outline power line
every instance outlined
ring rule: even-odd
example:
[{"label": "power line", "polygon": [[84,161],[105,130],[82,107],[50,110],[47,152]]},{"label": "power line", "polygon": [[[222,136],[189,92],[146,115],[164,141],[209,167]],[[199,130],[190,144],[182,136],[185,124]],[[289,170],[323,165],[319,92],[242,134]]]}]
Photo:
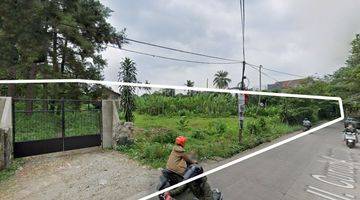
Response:
[{"label": "power line", "polygon": [[[121,40],[125,40],[137,43],[151,46],[178,52],[190,54],[205,57],[222,60],[231,61],[233,62],[211,62],[203,61],[189,60],[169,57],[157,55],[127,49],[123,50],[126,51],[139,54],[144,55],[171,60],[191,63],[204,64],[236,64],[243,63],[244,61],[229,58],[226,58],[208,55],[179,49],[174,48],[146,42],[132,39],[128,38],[117,37],[117,39]],[[243,46],[242,44],[243,57],[245,61],[245,8],[244,1],[240,0],[241,21],[242,33],[242,40]],[[291,76],[299,77],[304,78],[303,76],[275,70],[269,68],[263,67],[264,70],[272,71],[273,72]],[[87,28],[72,25],[64,23],[60,23],[60,25],[64,25],[70,27],[80,29],[85,29]],[[260,68],[258,67],[260,66],[245,62],[245,64],[255,67]],[[111,46],[110,47],[118,48],[119,47]]]},{"label": "power line", "polygon": [[265,72],[261,72],[262,74],[271,79],[277,82],[281,82],[280,81],[272,77],[266,73]]},{"label": "power line", "polygon": [[121,50],[125,51],[142,55],[150,56],[151,57],[164,59],[176,61],[191,63],[201,64],[216,65],[228,65],[237,64],[241,62],[211,62],[203,61],[191,60],[176,58],[172,57],[168,57],[159,55],[153,54],[148,53],[134,50],[124,48],[120,48],[116,46],[108,45],[107,46]]},{"label": "power line", "polygon": [[[261,70],[261,74],[262,74],[267,77],[277,82],[278,82],[280,81],[274,78],[268,74],[262,71]],[[257,71],[258,71],[258,68],[255,66],[249,65],[250,67]]]},{"label": "power line", "polygon": [[199,56],[216,59],[229,61],[238,62],[242,62],[242,61],[234,59],[220,57],[209,55],[204,54],[200,53],[193,52],[179,49],[176,48],[168,47],[160,45],[147,42],[136,40],[128,38],[122,38],[125,40],[141,44],[155,47],[169,50],[174,51],[175,51],[188,54]]},{"label": "power line", "polygon": [[[262,67],[262,69],[273,72],[282,74],[292,76],[302,78],[306,78],[303,76],[299,75],[285,72],[271,69],[270,68]],[[250,66],[259,68],[260,66],[248,63],[245,63]]]},{"label": "power line", "polygon": [[[222,60],[236,62],[241,63],[242,61],[240,60],[228,58],[221,57],[203,54],[201,53],[193,52],[175,48],[152,43],[147,42],[133,39],[125,37],[117,37],[115,38],[121,41],[128,41],[141,44],[150,46],[164,49],[174,51],[188,54],[205,57],[209,58]],[[59,23],[62,25],[68,26],[68,27],[84,29],[83,27],[74,26],[69,24],[63,23]]]},{"label": "power line", "polygon": [[[208,64],[238,64],[244,62],[244,61],[237,60],[233,59],[219,57],[202,54],[173,48],[155,44],[150,43],[132,39],[128,38],[124,38],[124,40],[126,40],[137,43],[151,46],[179,52],[184,53],[200,56],[216,59],[231,61],[234,61],[230,63],[222,63],[198,61],[193,61],[189,61],[193,63]],[[243,54],[243,58],[245,61],[245,22],[243,22],[243,19],[245,19],[244,4],[240,3],[242,8],[241,11],[242,12],[241,17],[243,15],[241,25],[242,23],[242,44],[243,42],[242,48]],[[303,78],[303,76],[289,73],[275,70],[269,68],[263,67],[264,70],[266,70],[274,72],[291,76],[299,77]],[[245,64],[259,68],[259,66],[245,62]],[[157,57],[165,57],[163,56],[154,56]],[[173,58],[175,59],[170,59],[173,60],[180,60]],[[148,54],[146,53],[141,53],[144,54]]]}]

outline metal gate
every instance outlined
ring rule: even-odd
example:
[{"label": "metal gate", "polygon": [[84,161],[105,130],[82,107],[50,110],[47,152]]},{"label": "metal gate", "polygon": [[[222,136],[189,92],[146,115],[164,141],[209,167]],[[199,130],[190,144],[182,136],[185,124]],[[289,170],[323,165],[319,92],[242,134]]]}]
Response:
[{"label": "metal gate", "polygon": [[101,145],[101,129],[102,125],[101,114],[101,101],[72,100],[38,99],[13,99],[13,112],[14,154],[15,157],[22,157],[69,150],[77,149]]}]

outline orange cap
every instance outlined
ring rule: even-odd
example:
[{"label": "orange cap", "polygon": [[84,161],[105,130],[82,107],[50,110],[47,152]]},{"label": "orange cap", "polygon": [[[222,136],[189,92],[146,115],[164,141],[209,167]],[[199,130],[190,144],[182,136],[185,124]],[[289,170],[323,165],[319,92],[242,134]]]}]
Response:
[{"label": "orange cap", "polygon": [[187,140],[187,138],[183,136],[178,136],[176,139],[176,144],[181,146],[184,147]]}]

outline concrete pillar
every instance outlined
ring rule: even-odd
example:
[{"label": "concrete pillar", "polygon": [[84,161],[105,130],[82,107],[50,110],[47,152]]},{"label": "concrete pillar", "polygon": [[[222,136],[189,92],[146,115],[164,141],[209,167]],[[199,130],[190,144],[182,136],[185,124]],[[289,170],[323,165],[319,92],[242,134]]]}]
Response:
[{"label": "concrete pillar", "polygon": [[111,100],[103,100],[102,103],[102,148],[110,148],[112,147],[112,143],[113,121],[113,101]]},{"label": "concrete pillar", "polygon": [[5,153],[5,132],[4,130],[0,128],[0,170],[4,169],[6,165],[5,156],[4,157]]},{"label": "concrete pillar", "polygon": [[13,158],[13,133],[12,114],[12,99],[8,97],[7,98],[3,97],[0,97],[0,158],[0,169],[9,167]]}]

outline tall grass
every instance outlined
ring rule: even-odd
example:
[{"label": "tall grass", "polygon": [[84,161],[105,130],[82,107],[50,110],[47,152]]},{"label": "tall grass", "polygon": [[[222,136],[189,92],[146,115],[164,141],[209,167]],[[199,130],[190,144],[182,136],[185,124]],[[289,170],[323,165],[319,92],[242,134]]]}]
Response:
[{"label": "tall grass", "polygon": [[[154,116],[189,116],[212,117],[222,117],[237,116],[237,100],[235,96],[230,94],[212,93],[197,93],[191,96],[183,95],[179,95],[171,97],[159,94],[155,94],[139,96],[136,99],[136,113]],[[257,104],[258,101],[256,97],[252,96],[246,107],[245,114],[246,117],[257,117],[261,116],[268,117],[280,117],[281,121],[285,123],[296,124],[300,124],[304,118],[309,118],[311,121],[316,122],[323,119],[329,119],[337,117],[340,113],[336,109],[337,105],[328,102],[290,98],[291,99],[282,99],[278,97],[269,97],[263,98],[267,105],[264,107],[259,107]]]},{"label": "tall grass", "polygon": [[156,167],[163,167],[170,152],[175,138],[180,135],[186,135],[189,139],[187,150],[195,151],[199,155],[200,159],[211,159],[217,157],[227,158],[235,154],[263,143],[268,142],[285,134],[300,129],[301,122],[306,117],[315,122],[321,119],[328,118],[333,115],[323,115],[334,107],[319,101],[297,99],[283,99],[276,97],[267,97],[262,99],[266,101],[266,107],[261,107],[257,106],[258,98],[251,97],[245,111],[246,120],[244,125],[243,140],[241,144],[238,143],[238,128],[237,105],[236,97],[230,94],[208,93],[196,93],[191,96],[183,95],[179,95],[171,97],[158,94],[144,95],[136,98],[136,104],[135,127],[136,127],[135,142],[133,146],[119,147],[119,149],[134,158],[146,164]]},{"label": "tall grass", "polygon": [[237,117],[211,117],[211,118],[191,116],[187,117],[188,125],[186,129],[178,126],[178,123],[183,120],[183,116],[158,116],[142,115],[137,113],[135,116],[135,123],[136,129],[134,146],[121,146],[117,149],[126,153],[131,157],[155,168],[164,167],[167,159],[171,151],[175,138],[180,135],[188,136],[188,142],[186,146],[186,150],[196,152],[201,160],[210,159],[218,157],[226,158],[247,149],[252,148],[262,143],[270,141],[282,135],[299,129],[299,126],[291,126],[280,122],[278,118],[263,118],[259,119],[253,118],[248,118],[245,122],[245,128],[242,144],[238,144],[238,121]]},{"label": "tall grass", "polygon": [[214,117],[236,115],[237,111],[237,106],[235,97],[229,94],[207,93],[202,93],[200,94],[196,94],[192,96],[179,96],[171,97],[163,96],[159,94],[145,95],[136,98],[136,111],[141,114],[147,114],[152,116],[163,115],[169,115],[173,116],[186,115],[188,116],[193,115],[201,116]]}]

